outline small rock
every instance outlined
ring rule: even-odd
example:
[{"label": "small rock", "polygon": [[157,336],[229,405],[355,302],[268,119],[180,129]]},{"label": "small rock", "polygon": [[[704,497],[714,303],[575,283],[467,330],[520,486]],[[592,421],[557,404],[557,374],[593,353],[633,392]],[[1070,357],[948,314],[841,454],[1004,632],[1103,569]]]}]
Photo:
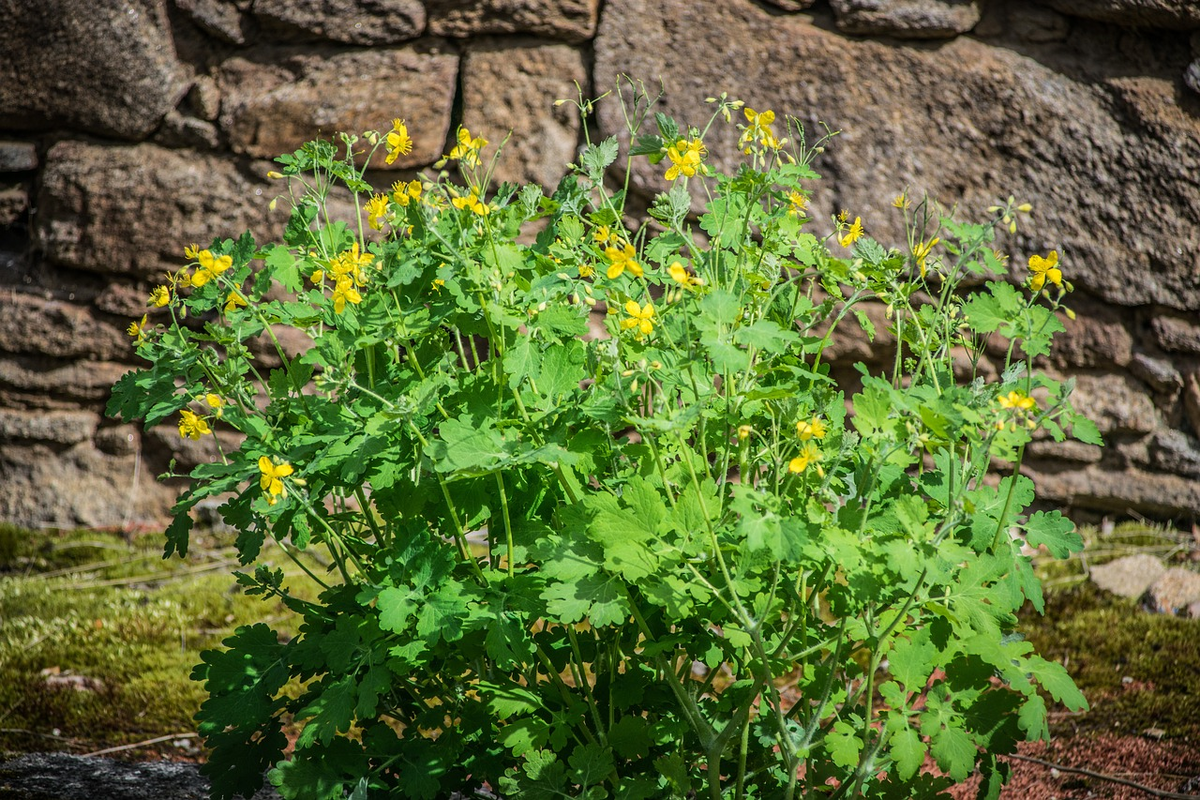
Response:
[{"label": "small rock", "polygon": [[863,35],[879,35],[923,39],[950,38],[969,31],[980,21],[981,13],[979,3],[974,0],[831,0],[838,28],[847,33]]},{"label": "small rock", "polygon": [[34,144],[26,142],[0,141],[0,172],[20,172],[34,170],[38,164],[37,152]]},{"label": "small rock", "polygon": [[1200,59],[1190,63],[1184,73],[1184,82],[1193,92],[1200,93]]},{"label": "small rock", "polygon": [[191,148],[203,150],[213,150],[219,146],[219,135],[215,125],[205,120],[183,115],[177,110],[171,110],[164,119],[162,125],[153,138],[155,143],[171,148]]},{"label": "small rock", "polygon": [[1136,353],[1129,364],[1132,374],[1149,384],[1157,391],[1173,394],[1179,391],[1183,384],[1182,376],[1170,361],[1149,356],[1143,353]]},{"label": "small rock", "polygon": [[1142,596],[1148,588],[1164,575],[1166,568],[1158,558],[1144,554],[1119,558],[1106,564],[1091,568],[1090,579],[1101,589],[1123,597],[1134,598]]},{"label": "small rock", "polygon": [[1200,325],[1196,321],[1194,317],[1159,314],[1152,320],[1151,327],[1159,344],[1164,350],[1192,354],[1200,354]]},{"label": "small rock", "polygon": [[1164,572],[1149,588],[1146,594],[1147,603],[1155,610],[1161,613],[1178,614],[1188,613],[1190,606],[1200,602],[1200,574],[1181,567],[1174,567]]},{"label": "small rock", "polygon": [[211,76],[201,75],[196,78],[187,96],[188,103],[197,116],[204,120],[214,121],[219,117],[221,95],[215,80]]}]

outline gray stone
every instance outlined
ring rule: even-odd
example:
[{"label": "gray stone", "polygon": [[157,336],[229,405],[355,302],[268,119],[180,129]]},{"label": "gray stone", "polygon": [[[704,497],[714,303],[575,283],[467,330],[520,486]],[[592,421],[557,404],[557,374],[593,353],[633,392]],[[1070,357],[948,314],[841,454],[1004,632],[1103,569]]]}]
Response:
[{"label": "gray stone", "polygon": [[1117,309],[1096,304],[1076,309],[1078,313],[1074,320],[1060,315],[1065,330],[1054,337],[1050,359],[1058,366],[1070,368],[1087,367],[1109,368],[1127,366],[1132,356],[1133,339]]},{"label": "gray stone", "polygon": [[[209,781],[200,774],[198,765],[163,761],[151,762],[125,762],[102,758],[76,756],[63,753],[28,753],[0,763],[4,778],[0,786],[6,800],[45,800],[52,797],[56,800],[206,800],[209,796]],[[269,786],[253,796],[252,800],[278,800],[278,794]]]},{"label": "gray stone", "polygon": [[1163,314],[1159,314],[1151,321],[1151,327],[1159,346],[1168,351],[1195,354],[1200,354],[1200,327],[1195,316],[1187,317]]},{"label": "gray stone", "polygon": [[253,10],[266,32],[274,38],[296,40],[327,39],[351,44],[366,45],[392,44],[416,38],[423,33],[426,23],[426,9],[419,0],[256,0]]},{"label": "gray stone", "polygon": [[1183,387],[1183,377],[1170,361],[1150,356],[1143,353],[1136,353],[1129,364],[1130,371],[1137,377],[1149,384],[1157,391],[1174,395]]},{"label": "gray stone", "polygon": [[1081,375],[1077,377],[1075,393],[1071,396],[1072,404],[1096,424],[1103,433],[1148,433],[1156,428],[1157,414],[1153,403],[1138,382],[1122,374],[1104,375]]},{"label": "gray stone", "polygon": [[5,313],[0,314],[0,350],[10,353],[38,354],[59,358],[90,358],[105,360],[127,357],[131,354],[130,341],[120,326],[100,318],[89,309],[57,299],[47,299],[35,295],[8,291],[5,298]]},{"label": "gray stone", "polygon": [[[311,54],[308,50],[258,51],[255,56],[271,59],[265,63],[237,57],[223,63],[218,81],[222,91],[221,123],[234,150],[264,159],[291,152],[316,137],[331,137],[337,132],[388,131],[393,118],[405,119],[413,144],[411,154],[399,158],[390,168],[416,167],[432,163],[443,155],[454,97],[459,58],[436,43],[431,47],[362,50],[326,56]],[[381,146],[371,166],[385,168],[385,150]]]},{"label": "gray stone", "polygon": [[91,439],[100,420],[99,415],[91,412],[48,411],[23,411],[0,409],[0,441],[28,440],[61,444],[74,444]]},{"label": "gray stone", "polygon": [[188,87],[187,69],[176,57],[164,0],[126,0],[120,3],[94,3],[89,0],[0,0],[0,54],[0,128],[31,130],[64,127],[128,139],[141,139],[148,135],[170,109],[174,108]]},{"label": "gray stone", "polygon": [[1168,570],[1159,558],[1146,554],[1140,554],[1119,558],[1106,564],[1090,568],[1089,577],[1099,588],[1126,598],[1139,598]]},{"label": "gray stone", "polygon": [[570,103],[555,107],[555,100],[577,98],[577,85],[587,85],[588,77],[579,49],[566,45],[550,45],[534,47],[514,47],[509,42],[495,41],[471,45],[464,60],[463,75],[463,123],[475,135],[484,135],[495,147],[511,130],[512,134],[501,153],[493,177],[495,181],[533,182],[552,192],[565,173],[567,165],[575,159],[581,124],[577,107]]},{"label": "gray stone", "polygon": [[1188,30],[1200,28],[1200,5],[1193,0],[1041,0],[1064,14],[1118,24],[1124,26],[1155,27],[1179,30]]},{"label": "gray stone", "polygon": [[1177,475],[1200,479],[1200,441],[1181,431],[1171,429],[1158,432],[1155,436],[1149,450],[1149,460],[1153,466],[1163,471]]},{"label": "gray stone", "polygon": [[220,144],[219,134],[215,125],[208,121],[194,117],[184,115],[173,109],[166,116],[161,127],[155,134],[152,141],[165,147],[174,148],[194,148],[200,150],[215,150]]},{"label": "gray stone", "polygon": [[1008,18],[1013,35],[1026,41],[1037,43],[1060,42],[1066,40],[1071,28],[1070,19],[1064,15],[1031,2],[1011,7]]},{"label": "gray stone", "polygon": [[196,78],[187,96],[188,103],[197,116],[203,120],[214,121],[218,118],[220,110],[220,91],[214,79],[206,75],[201,75]]},{"label": "gray stone", "polygon": [[96,448],[103,453],[116,456],[130,455],[136,452],[140,446],[140,437],[137,427],[131,424],[111,425],[100,427],[93,436],[93,442]]},{"label": "gray stone", "polygon": [[1177,614],[1187,614],[1192,605],[1200,602],[1200,574],[1181,567],[1174,567],[1165,571],[1147,590],[1146,597],[1149,606],[1160,613]]},{"label": "gray stone", "polygon": [[1033,459],[1058,460],[1085,463],[1096,463],[1102,459],[1104,452],[1102,447],[1072,440],[1067,440],[1060,442],[1050,440],[1032,441],[1027,447],[1027,454]]},{"label": "gray stone", "polygon": [[231,43],[241,45],[248,41],[248,20],[243,13],[250,4],[249,0],[238,2],[231,0],[173,0],[176,6],[189,15],[198,26],[210,34]]},{"label": "gray stone", "polygon": [[7,408],[64,409],[77,409],[81,403],[97,406],[102,405],[111,393],[112,385],[131,368],[127,364],[84,360],[67,362],[35,356],[12,356],[0,355],[0,404]]},{"label": "gray stone", "polygon": [[1183,77],[1186,86],[1194,92],[1200,94],[1200,59],[1190,63],[1184,73]]},{"label": "gray stone", "polygon": [[769,4],[777,7],[785,11],[794,12],[803,10],[813,5],[817,0],[764,0]]},{"label": "gray stone", "polygon": [[595,31],[599,14],[599,0],[426,0],[429,16],[429,31],[436,35],[460,38],[489,34],[529,33],[574,42],[581,42],[592,37]]},{"label": "gray stone", "polygon": [[36,147],[33,143],[16,141],[0,141],[0,173],[24,172],[34,170],[38,165],[38,160]]},{"label": "gray stone", "polygon": [[1200,436],[1200,372],[1193,372],[1185,379],[1183,396],[1185,416],[1191,426],[1193,434]]},{"label": "gray stone", "polygon": [[[756,109],[797,114],[812,140],[827,126],[842,133],[827,143],[813,168],[835,180],[812,183],[814,232],[827,234],[829,217],[843,207],[862,218],[868,233],[887,245],[906,241],[902,217],[889,205],[893,193],[907,186],[913,197],[927,192],[947,206],[957,204],[965,217],[979,220],[996,200],[1014,193],[1037,202],[1027,228],[997,243],[1021,266],[1030,254],[1059,250],[1066,277],[1080,290],[1114,305],[1133,306],[1154,302],[1185,311],[1200,309],[1200,284],[1194,278],[1200,250],[1194,222],[1200,218],[1200,186],[1190,177],[1200,173],[1200,119],[1182,107],[1176,93],[1179,66],[1135,58],[1115,48],[1096,50],[1087,36],[1037,58],[964,35],[932,48],[842,37],[808,15],[774,15],[749,0],[726,0],[718,27],[700,5],[680,0],[608,0],[595,41],[594,92],[611,90],[619,74],[668,77],[665,95],[657,108],[686,124],[704,125],[712,111],[703,101],[717,86]],[[705,139],[714,164],[731,169],[739,131],[719,120]],[[663,169],[635,158],[632,189],[643,196],[664,188]],[[616,96],[600,101],[597,116],[601,137],[622,132],[625,124]],[[1103,71],[1081,74],[1077,65],[1098,53],[1106,53]],[[722,53],[719,59],[695,59],[695,52]],[[728,64],[755,65],[753,70],[729,70]],[[704,197],[699,182],[693,182],[695,199]]]},{"label": "gray stone", "polygon": [[859,35],[882,35],[903,38],[927,39],[948,38],[968,32],[980,21],[981,12],[978,0],[831,0],[838,28],[844,32]]},{"label": "gray stone", "polygon": [[272,214],[267,208],[273,186],[248,180],[230,159],[162,148],[155,145],[104,146],[64,140],[48,152],[34,234],[47,259],[71,267],[114,274],[132,274],[161,282],[164,273],[183,265],[182,249],[192,241],[207,246],[214,238],[235,237],[250,228],[260,240],[277,231],[287,216],[282,209]]}]

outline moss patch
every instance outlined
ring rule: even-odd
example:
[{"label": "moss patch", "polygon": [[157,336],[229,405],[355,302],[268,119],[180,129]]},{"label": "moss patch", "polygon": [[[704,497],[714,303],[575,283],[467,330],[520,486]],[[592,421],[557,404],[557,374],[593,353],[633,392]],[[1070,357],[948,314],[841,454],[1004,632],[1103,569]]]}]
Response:
[{"label": "moss patch", "polygon": [[[0,717],[0,750],[18,751],[64,749],[81,753],[194,730],[192,717],[204,697],[201,685],[189,679],[202,649],[214,647],[237,626],[267,620],[287,632],[293,617],[280,603],[243,595],[231,574],[238,566],[227,543],[217,538],[197,539],[187,560],[161,558],[161,537],[151,536],[129,541],[118,535],[94,532],[31,532],[0,525]],[[277,548],[272,554],[299,587],[306,579]],[[158,751],[178,755],[185,752],[167,742]],[[310,599],[316,590],[297,591]]]},{"label": "moss patch", "polygon": [[1087,583],[1048,594],[1045,618],[1029,611],[1019,627],[1044,657],[1062,662],[1087,697],[1092,710],[1081,715],[1057,716],[1057,731],[1064,734],[1073,731],[1140,735],[1155,728],[1167,736],[1200,740],[1200,621],[1146,612],[1134,601],[1107,594]]}]

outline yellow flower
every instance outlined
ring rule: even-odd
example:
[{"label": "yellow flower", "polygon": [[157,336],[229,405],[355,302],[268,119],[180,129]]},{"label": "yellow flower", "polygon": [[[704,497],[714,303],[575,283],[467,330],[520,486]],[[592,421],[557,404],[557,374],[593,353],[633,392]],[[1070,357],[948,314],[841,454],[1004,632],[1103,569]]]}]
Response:
[{"label": "yellow flower", "polygon": [[701,167],[701,163],[707,152],[700,139],[685,140],[681,139],[667,149],[667,155],[672,163],[665,174],[665,180],[672,181],[682,175],[689,177],[693,177]]},{"label": "yellow flower", "polygon": [[157,308],[167,306],[171,301],[170,289],[166,286],[161,285],[154,288],[151,293],[147,304]]},{"label": "yellow flower", "polygon": [[231,291],[227,297],[224,306],[224,312],[229,313],[234,311],[240,307],[247,307],[247,303],[237,291]]},{"label": "yellow flower", "polygon": [[470,194],[464,197],[456,197],[451,200],[452,205],[459,209],[468,209],[473,213],[480,216],[484,216],[488,214],[490,210],[486,203],[481,202],[475,193],[471,192]]},{"label": "yellow flower", "polygon": [[775,119],[775,113],[771,110],[756,112],[748,107],[742,111],[750,124],[744,128],[742,135],[739,139],[738,146],[742,148],[744,153],[749,154],[751,149],[750,145],[755,139],[763,146],[770,149],[778,149],[785,143],[777,139],[771,126]]},{"label": "yellow flower", "polygon": [[1004,409],[1010,409],[1025,412],[1036,408],[1036,401],[1031,397],[1021,392],[1014,390],[998,398],[999,405]]},{"label": "yellow flower", "polygon": [[198,288],[202,287],[232,266],[232,259],[230,255],[214,256],[208,249],[200,251],[197,255],[199,266],[191,279],[191,284]]},{"label": "yellow flower", "polygon": [[597,243],[602,245],[610,242],[617,238],[611,231],[609,226],[605,225],[597,228],[593,233],[593,240]]},{"label": "yellow flower", "polygon": [[260,481],[260,487],[266,494],[269,505],[274,505],[279,499],[287,497],[287,490],[282,479],[291,475],[294,471],[292,466],[285,461],[275,465],[269,457],[261,456],[258,463],[261,474]]},{"label": "yellow flower", "polygon": [[440,278],[439,278],[432,281],[431,286],[434,290],[440,293],[441,289],[445,286],[445,280]]},{"label": "yellow flower", "polygon": [[919,242],[913,249],[913,256],[919,268],[921,277],[925,277],[927,271],[926,262],[931,252],[932,248],[940,242],[940,238],[935,237],[929,243]]},{"label": "yellow flower", "polygon": [[200,416],[189,410],[185,409],[180,412],[180,420],[178,426],[181,438],[189,438],[195,441],[200,439],[202,435],[212,433],[205,418]]},{"label": "yellow flower", "polygon": [[184,247],[184,256],[190,261],[196,260],[200,252],[201,252],[198,244],[193,243]]},{"label": "yellow flower", "polygon": [[797,436],[803,441],[814,439],[823,439],[827,432],[827,427],[825,423],[821,418],[815,416],[808,420],[801,420],[796,423]]},{"label": "yellow flower", "polygon": [[143,315],[140,321],[133,321],[127,328],[127,333],[135,339],[134,344],[135,348],[145,342],[145,336],[147,319],[147,315]]},{"label": "yellow flower", "polygon": [[366,204],[366,209],[369,225],[372,229],[381,230],[383,226],[383,221],[388,212],[388,202],[385,195],[379,194],[372,197]]},{"label": "yellow flower", "polygon": [[618,278],[627,268],[635,277],[640,277],[644,274],[641,265],[635,260],[636,252],[631,244],[625,243],[623,248],[609,247],[605,249],[605,255],[611,263],[607,271],[607,278],[612,279]]},{"label": "yellow flower", "polygon": [[460,126],[457,133],[457,144],[446,157],[450,159],[459,159],[465,166],[472,167],[478,165],[480,152],[489,142],[481,137],[472,138],[468,129]]},{"label": "yellow flower", "polygon": [[[339,254],[329,265],[329,271],[336,282],[340,282],[344,279],[352,279],[355,286],[361,286],[368,282],[364,270],[375,258],[374,254],[361,252],[358,242],[353,242],[351,250]],[[314,273],[314,283],[318,282]]]},{"label": "yellow flower", "polygon": [[218,395],[211,393],[207,393],[203,399],[205,403],[215,411],[215,414],[218,418],[222,416],[223,412],[223,408],[225,404],[225,400]]},{"label": "yellow flower", "polygon": [[1031,272],[1030,285],[1033,291],[1037,292],[1041,291],[1047,280],[1061,290],[1063,286],[1062,281],[1063,276],[1061,270],[1057,268],[1058,258],[1058,252],[1052,250],[1045,258],[1035,254],[1029,258],[1029,267]]},{"label": "yellow flower", "polygon": [[863,228],[860,217],[856,217],[854,221],[849,227],[848,231],[844,235],[839,238],[839,244],[843,247],[848,247],[858,240],[863,234]]},{"label": "yellow flower", "polygon": [[578,268],[579,276],[582,278],[586,278],[591,277],[594,273],[594,267],[590,264],[580,264]]},{"label": "yellow flower", "polygon": [[737,428],[737,435],[738,439],[743,441],[749,438],[753,431],[752,425],[744,424]]},{"label": "yellow flower", "polygon": [[625,304],[625,312],[631,316],[620,323],[623,330],[637,328],[639,338],[648,335],[653,332],[655,310],[651,302],[647,302],[643,307],[635,301],[631,300]]},{"label": "yellow flower", "polygon": [[814,465],[821,459],[821,453],[812,441],[807,441],[801,448],[799,455],[790,461],[788,467],[789,471],[795,474],[803,473],[810,465]]},{"label": "yellow flower", "polygon": [[895,197],[892,201],[892,206],[898,209],[907,210],[910,206],[910,201],[906,192],[902,192]]},{"label": "yellow flower", "polygon": [[789,203],[788,216],[799,217],[806,217],[806,207],[808,200],[803,194],[797,191],[789,191],[787,197]]},{"label": "yellow flower", "polygon": [[352,278],[348,276],[344,276],[337,280],[331,298],[334,303],[334,310],[337,315],[343,313],[347,302],[356,305],[362,302],[361,294],[356,290]]},{"label": "yellow flower", "polygon": [[411,200],[420,200],[422,192],[422,185],[420,180],[415,179],[406,183],[402,181],[398,181],[392,185],[393,199],[399,206],[408,206]]},{"label": "yellow flower", "polygon": [[395,118],[392,123],[393,128],[386,136],[385,140],[388,153],[385,160],[388,165],[393,164],[400,155],[408,155],[412,149],[412,141],[409,135],[404,121]]},{"label": "yellow flower", "polygon": [[682,264],[676,261],[669,266],[667,271],[670,278],[682,287],[686,289],[692,290],[703,284],[703,280],[689,274]]}]

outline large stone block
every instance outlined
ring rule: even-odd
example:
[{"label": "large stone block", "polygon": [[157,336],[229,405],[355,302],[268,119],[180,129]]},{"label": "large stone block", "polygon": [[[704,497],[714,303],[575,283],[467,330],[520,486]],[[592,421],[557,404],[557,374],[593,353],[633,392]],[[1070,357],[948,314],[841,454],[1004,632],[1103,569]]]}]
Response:
[{"label": "large stone block", "polygon": [[367,45],[393,44],[419,37],[426,25],[426,11],[420,0],[256,0],[253,9],[266,33],[277,39],[325,39],[352,44]]},{"label": "large stone block", "polygon": [[1194,0],[1039,0],[1065,14],[1128,26],[1155,27],[1180,30],[1200,29],[1200,5]]},{"label": "large stone block", "polygon": [[163,0],[126,0],[120,3],[79,0],[0,0],[0,128],[25,130],[64,127],[128,139],[141,139],[150,134],[169,110],[175,107],[188,88],[188,69],[177,59]]},{"label": "large stone block", "polygon": [[[360,134],[367,130],[389,130],[392,118],[404,118],[413,141],[412,153],[395,161],[393,168],[422,166],[436,161],[442,154],[450,122],[459,58],[436,42],[428,46],[343,52],[329,56],[315,55],[307,50],[255,51],[256,60],[238,57],[223,63],[218,81],[222,91],[221,123],[235,151],[268,159],[294,150],[309,140],[342,131]],[[371,166],[384,167],[385,151],[381,147]]]},{"label": "large stone block", "polygon": [[472,46],[465,57],[463,73],[463,123],[476,135],[483,134],[496,146],[511,130],[512,134],[501,154],[494,176],[496,181],[535,182],[552,191],[564,174],[567,166],[575,157],[581,122],[577,107],[569,103],[554,107],[555,100],[577,98],[577,84],[586,85],[588,79],[580,51],[568,45],[514,47],[508,42],[491,42]]},{"label": "large stone block", "polygon": [[[978,219],[998,199],[1013,193],[1036,203],[1027,231],[999,242],[1020,266],[1030,254],[1059,250],[1068,280],[1111,303],[1134,305],[1155,302],[1181,310],[1200,310],[1200,286],[1195,279],[1200,250],[1194,222],[1200,218],[1200,186],[1190,177],[1200,172],[1200,118],[1181,107],[1175,84],[1189,57],[1186,47],[1166,48],[1152,61],[1107,49],[1104,67],[1085,76],[1077,66],[1096,57],[1090,39],[1053,46],[1037,58],[964,36],[938,46],[906,45],[845,37],[806,15],[773,15],[750,0],[726,0],[718,27],[701,5],[679,0],[609,0],[595,42],[595,91],[612,89],[619,74],[663,77],[667,88],[660,110],[702,127],[713,111],[702,99],[724,90],[759,110],[798,114],[812,140],[822,132],[819,122],[843,132],[831,141],[814,166],[831,180],[815,184],[812,207],[818,233],[828,232],[828,215],[843,207],[862,217],[868,233],[886,243],[905,242],[902,219],[889,202],[906,185],[914,197],[926,192]],[[737,129],[719,121],[707,136],[713,154],[736,154]],[[633,187],[642,194],[664,188],[663,170],[638,159]],[[598,115],[602,136],[622,131],[625,123],[615,96],[600,103]],[[697,52],[721,53],[720,59],[694,59]]]},{"label": "large stone block", "polygon": [[261,237],[287,218],[283,210],[270,214],[267,204],[275,187],[250,180],[228,159],[144,144],[135,146],[103,146],[65,140],[51,148],[44,171],[34,237],[51,261],[96,272],[137,275],[159,280],[164,272],[183,264],[182,248],[192,241],[206,245],[215,238],[236,237],[249,228]]},{"label": "large stone block", "polygon": [[948,38],[970,31],[980,20],[981,12],[978,0],[831,0],[835,14],[837,27],[844,32],[861,35],[883,35],[901,38],[927,39]]},{"label": "large stone block", "polygon": [[65,361],[33,356],[0,356],[0,406],[11,409],[76,409],[83,405],[102,407],[111,393],[111,388],[120,377],[131,369],[130,365],[115,362],[77,361]]},{"label": "large stone block", "polygon": [[1108,512],[1123,516],[1137,514],[1153,518],[1195,518],[1200,515],[1200,481],[1191,478],[1146,471],[1132,468],[1122,471],[1112,471],[1099,464],[1093,464],[1083,469],[1039,471],[1026,467],[1021,470],[1033,480],[1040,500],[1067,507],[1069,514],[1072,509],[1092,514]]},{"label": "large stone block", "polygon": [[0,409],[0,442],[31,441],[73,445],[91,439],[100,421],[98,413],[84,411],[29,411]]},{"label": "large stone block", "polygon": [[468,37],[485,34],[531,33],[576,42],[588,39],[595,33],[599,11],[600,0],[425,0],[429,13],[429,29],[432,34],[453,37]]},{"label": "large stone block", "polygon": [[1117,374],[1100,375],[1081,375],[1077,377],[1075,392],[1070,399],[1075,408],[1097,424],[1102,433],[1143,434],[1154,430],[1157,424],[1157,416],[1154,404],[1141,384],[1128,376]]},{"label": "large stone block", "polygon": [[65,301],[9,291],[5,293],[3,308],[4,313],[0,313],[0,352],[44,355],[56,358],[87,358],[106,360],[127,357],[131,354],[130,341],[119,326],[99,318],[89,309]]}]

